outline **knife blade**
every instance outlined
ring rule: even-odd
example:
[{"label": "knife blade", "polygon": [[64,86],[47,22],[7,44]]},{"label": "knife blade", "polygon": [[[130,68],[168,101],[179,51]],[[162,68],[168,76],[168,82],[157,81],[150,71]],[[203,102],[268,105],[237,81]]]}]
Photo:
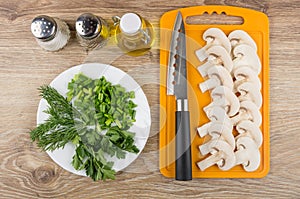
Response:
[{"label": "knife blade", "polygon": [[175,113],[176,123],[175,149],[176,151],[175,158],[176,156],[175,165],[175,176],[176,180],[191,180],[192,178],[191,156],[190,139],[190,120],[188,108],[187,78],[186,55],[186,44],[185,29],[183,20],[181,12],[179,11],[176,17],[171,40],[169,58],[168,66],[167,87],[167,95],[175,95],[176,103],[176,109]]}]

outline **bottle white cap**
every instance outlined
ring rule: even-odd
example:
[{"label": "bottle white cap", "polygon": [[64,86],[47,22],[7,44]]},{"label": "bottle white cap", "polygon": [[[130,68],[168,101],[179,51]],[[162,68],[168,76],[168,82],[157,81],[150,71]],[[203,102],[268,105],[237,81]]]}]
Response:
[{"label": "bottle white cap", "polygon": [[142,22],[141,21],[140,17],[137,14],[133,13],[127,13],[123,15],[120,20],[120,28],[123,33],[132,34],[134,34],[138,32],[141,27]]}]

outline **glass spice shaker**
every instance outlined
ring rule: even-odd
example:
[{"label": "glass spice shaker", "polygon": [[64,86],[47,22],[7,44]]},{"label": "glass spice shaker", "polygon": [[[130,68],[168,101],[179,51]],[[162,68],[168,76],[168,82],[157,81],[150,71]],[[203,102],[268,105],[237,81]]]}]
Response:
[{"label": "glass spice shaker", "polygon": [[76,21],[76,26],[75,24],[76,30],[76,34],[78,41],[80,45],[86,48],[86,50],[90,50],[98,46],[101,47],[106,43],[106,41],[110,34],[110,29],[106,21],[100,17],[90,13],[83,13],[85,14],[80,15]]},{"label": "glass spice shaker", "polygon": [[154,33],[152,25],[146,20],[139,15],[135,13],[126,13],[121,17],[115,16],[112,18],[116,27],[115,35],[116,41],[119,47],[128,54],[135,56],[141,55],[148,51],[152,46],[154,42]]},{"label": "glass spice shaker", "polygon": [[35,37],[38,44],[44,49],[48,51],[57,51],[63,48],[67,43],[70,37],[70,32],[69,28],[67,24],[61,20],[57,18],[53,18],[45,15],[41,15],[34,18],[31,24],[31,31],[34,36]]}]

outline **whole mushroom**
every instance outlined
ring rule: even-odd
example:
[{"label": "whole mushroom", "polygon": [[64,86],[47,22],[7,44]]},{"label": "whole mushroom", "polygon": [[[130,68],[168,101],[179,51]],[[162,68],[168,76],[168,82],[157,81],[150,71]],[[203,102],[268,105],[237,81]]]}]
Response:
[{"label": "whole mushroom", "polygon": [[209,122],[205,124],[200,127],[197,128],[198,134],[202,137],[206,136],[208,134],[208,130],[210,126],[214,124],[216,122],[223,124],[221,125],[226,125],[230,128],[232,129],[232,125],[231,120],[224,109],[220,107],[216,106],[217,107],[213,107],[212,110],[206,113],[208,118],[211,122]]},{"label": "whole mushroom", "polygon": [[250,46],[256,51],[257,51],[257,47],[255,42],[249,35],[249,34],[242,30],[234,30],[228,35],[228,39],[229,39],[232,46],[232,48],[233,48],[240,44],[246,44]]},{"label": "whole mushroom", "polygon": [[233,57],[234,55],[233,64],[233,70],[241,66],[247,66],[254,70],[257,75],[260,73],[261,69],[261,63],[259,58],[256,52],[251,46],[244,44],[239,44],[241,45],[237,45],[233,50]]},{"label": "whole mushroom", "polygon": [[260,153],[258,148],[254,141],[249,137],[239,137],[241,138],[237,139],[236,146],[237,144],[237,150],[235,153],[236,165],[238,165],[242,164],[243,167],[245,171],[250,172],[257,170],[260,164]]},{"label": "whole mushroom", "polygon": [[235,164],[235,156],[233,151],[231,147],[227,142],[220,140],[215,140],[215,141],[211,143],[211,149],[212,149],[216,152],[214,153],[205,159],[197,163],[197,166],[201,169],[199,170],[203,171],[209,167],[216,164],[219,168],[220,169],[224,171],[231,169]]},{"label": "whole mushroom", "polygon": [[208,129],[208,133],[212,138],[212,139],[205,143],[199,146],[199,149],[202,155],[205,155],[211,152],[212,153],[213,153],[214,148],[210,148],[212,147],[211,143],[215,142],[217,140],[221,140],[227,142],[231,147],[232,152],[235,148],[235,141],[234,137],[232,133],[232,128],[231,128],[227,125],[223,123],[223,124],[219,122],[217,123],[213,123]]},{"label": "whole mushroom", "polygon": [[196,55],[202,63],[208,56],[207,50],[211,47],[215,45],[219,45],[224,47],[229,54],[231,51],[231,45],[229,40],[223,31],[217,28],[210,28],[206,30],[203,35],[203,39],[206,41],[206,45],[200,49],[196,51]]},{"label": "whole mushroom", "polygon": [[262,117],[258,107],[251,101],[244,101],[240,102],[240,109],[237,115],[231,118],[231,121],[234,126],[235,126],[240,122],[243,120],[249,120],[253,122],[258,126],[260,126],[262,122]]},{"label": "whole mushroom", "polygon": [[256,85],[254,86],[260,89],[258,90],[261,90],[261,82],[259,78],[255,72],[250,68],[252,67],[246,66],[241,66],[237,68],[233,71],[233,74],[236,80],[234,82],[234,87],[235,89],[240,85],[246,82],[250,82]]},{"label": "whole mushroom", "polygon": [[259,89],[254,83],[250,82],[245,82],[237,87],[237,90],[239,94],[240,94],[238,98],[240,101],[244,101],[248,100],[254,102],[254,103],[259,109],[262,105],[262,96]]},{"label": "whole mushroom", "polygon": [[255,143],[258,149],[262,144],[263,139],[262,134],[262,133],[259,127],[252,122],[248,120],[244,120],[237,124],[236,129],[237,130],[239,134],[236,138],[237,139],[241,138],[242,137],[248,137],[252,138]]},{"label": "whole mushroom", "polygon": [[199,85],[200,89],[203,93],[207,91],[215,88],[218,86],[223,85],[227,87],[232,90],[233,88],[233,82],[232,78],[230,74],[224,67],[220,66],[212,66],[208,71],[208,73],[209,79],[208,79]]},{"label": "whole mushroom", "polygon": [[220,46],[212,46],[211,48],[207,49],[208,58],[206,62],[197,68],[202,77],[208,76],[207,75],[207,73],[208,69],[215,65],[220,65],[226,68],[228,72],[232,72],[231,71],[233,67],[233,63],[229,53],[228,53],[224,47]]},{"label": "whole mushroom", "polygon": [[239,99],[236,96],[228,87],[224,86],[219,86],[215,88],[214,88],[211,93],[212,102],[204,108],[204,110],[206,113],[216,106],[219,106],[225,109],[226,113],[230,116],[233,116],[239,111],[240,105]]}]

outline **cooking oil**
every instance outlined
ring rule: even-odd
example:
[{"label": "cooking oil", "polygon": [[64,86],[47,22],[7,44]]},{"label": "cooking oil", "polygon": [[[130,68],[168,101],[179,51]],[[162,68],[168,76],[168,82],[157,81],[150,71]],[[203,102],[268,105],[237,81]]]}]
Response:
[{"label": "cooking oil", "polygon": [[150,22],[143,18],[139,15],[135,13],[126,13],[120,18],[116,16],[113,19],[115,23],[115,36],[116,42],[120,49],[126,53],[133,56],[137,56],[141,55],[150,50],[154,42],[154,34],[153,27]]}]

